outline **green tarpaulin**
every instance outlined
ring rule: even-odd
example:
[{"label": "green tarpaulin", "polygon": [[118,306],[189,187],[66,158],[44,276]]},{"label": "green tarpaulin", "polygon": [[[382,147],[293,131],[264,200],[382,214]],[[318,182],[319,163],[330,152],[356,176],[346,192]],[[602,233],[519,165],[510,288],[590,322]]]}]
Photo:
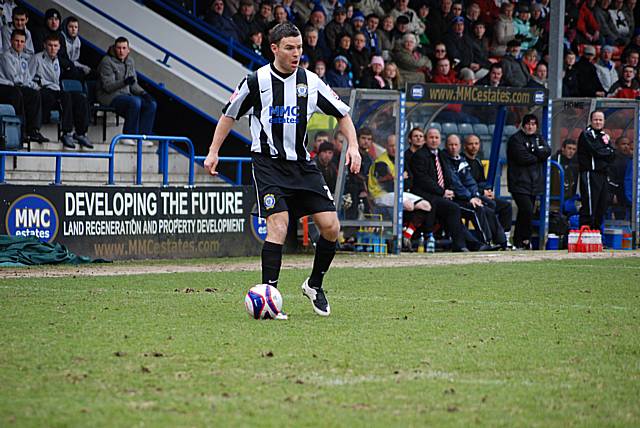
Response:
[{"label": "green tarpaulin", "polygon": [[41,242],[36,237],[20,237],[16,236],[0,235],[0,267],[5,266],[25,266],[47,264],[80,264],[98,262],[107,262],[99,258],[95,260],[88,257],[79,256],[69,251],[64,245],[57,243],[53,244]]}]

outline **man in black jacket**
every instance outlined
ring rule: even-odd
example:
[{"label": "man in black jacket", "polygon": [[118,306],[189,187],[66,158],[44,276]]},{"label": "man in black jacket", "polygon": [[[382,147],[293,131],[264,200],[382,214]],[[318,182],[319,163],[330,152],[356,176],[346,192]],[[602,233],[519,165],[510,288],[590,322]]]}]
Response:
[{"label": "man in black jacket", "polygon": [[611,145],[610,137],[603,131],[605,123],[605,116],[602,111],[594,110],[590,116],[591,124],[581,133],[578,142],[579,184],[579,192],[581,196],[580,224],[589,226],[593,229],[600,229],[606,211],[609,203],[609,194],[607,176],[609,165],[614,161],[615,151]]},{"label": "man in black jacket", "polygon": [[546,159],[550,156],[551,150],[538,132],[538,118],[532,114],[526,114],[523,119],[521,129],[510,137],[507,144],[508,180],[508,188],[518,208],[514,233],[513,243],[516,248],[527,249],[531,248],[532,223],[536,197],[544,191],[545,179]]}]

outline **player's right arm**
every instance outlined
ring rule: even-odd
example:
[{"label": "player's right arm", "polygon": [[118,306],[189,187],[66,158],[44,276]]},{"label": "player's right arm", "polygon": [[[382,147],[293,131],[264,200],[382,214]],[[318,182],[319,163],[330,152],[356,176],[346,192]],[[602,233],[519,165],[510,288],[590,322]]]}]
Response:
[{"label": "player's right arm", "polygon": [[210,146],[208,154],[204,162],[205,169],[212,175],[217,175],[218,173],[216,169],[218,162],[218,154],[221,147],[232,128],[236,120],[223,114],[220,118],[215,130],[212,142]]}]

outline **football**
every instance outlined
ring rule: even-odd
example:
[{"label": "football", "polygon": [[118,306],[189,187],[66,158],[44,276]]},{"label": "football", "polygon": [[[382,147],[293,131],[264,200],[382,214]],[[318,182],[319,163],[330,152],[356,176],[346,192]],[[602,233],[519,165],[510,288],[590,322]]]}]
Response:
[{"label": "football", "polygon": [[251,288],[247,293],[245,299],[245,307],[250,316],[255,319],[275,319],[277,315],[281,313],[282,307],[282,297],[277,288],[267,284],[259,284]]}]

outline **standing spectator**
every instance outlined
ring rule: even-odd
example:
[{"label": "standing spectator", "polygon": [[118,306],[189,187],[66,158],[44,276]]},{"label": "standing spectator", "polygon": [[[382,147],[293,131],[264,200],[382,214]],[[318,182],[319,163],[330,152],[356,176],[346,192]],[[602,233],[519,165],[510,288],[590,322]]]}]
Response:
[{"label": "standing spectator", "polygon": [[488,74],[483,78],[476,82],[476,86],[488,86],[495,87],[504,86],[503,79],[503,72],[502,63],[495,63],[492,64]]},{"label": "standing spectator", "polygon": [[515,27],[513,21],[514,5],[510,3],[503,3],[501,7],[501,12],[494,25],[493,34],[492,47],[490,53],[494,56],[504,56],[507,50],[507,43],[515,39]]},{"label": "standing spectator", "polygon": [[62,34],[61,21],[61,17],[60,13],[57,9],[51,8],[46,10],[44,18],[44,27],[39,27],[33,34],[33,44],[35,52],[42,52],[44,49],[45,39],[52,34],[57,36],[60,42],[61,50],[65,50],[66,46],[64,42],[64,38]]},{"label": "standing spectator", "polygon": [[449,29],[451,21],[454,17],[451,11],[452,5],[453,4],[452,0],[441,0],[439,9],[430,12],[425,23],[427,33],[432,44],[442,41],[442,39]]},{"label": "standing spectator", "polygon": [[325,34],[327,45],[332,52],[335,51],[338,46],[338,38],[344,34],[351,36],[354,33],[350,23],[348,22],[345,8],[341,6],[337,6],[334,11],[333,18],[325,27]]},{"label": "standing spectator", "polygon": [[402,44],[396,46],[392,56],[400,71],[401,85],[408,83],[424,83],[426,75],[430,73],[432,65],[428,57],[421,55],[416,49],[416,36],[411,33],[406,33],[402,39]]},{"label": "standing spectator", "polygon": [[[134,61],[130,54],[129,41],[123,37],[118,37],[113,45],[109,47],[107,55],[103,57],[98,67],[98,74],[97,97],[99,102],[104,105],[114,107],[117,113],[125,118],[123,129],[123,134],[142,134],[153,135],[153,128],[157,106],[156,101],[138,84]],[[135,144],[134,140],[122,139],[123,144]]]},{"label": "standing spectator", "polygon": [[316,165],[322,174],[328,187],[332,194],[334,194],[336,185],[338,172],[335,163],[332,162],[334,155],[334,148],[332,142],[327,141],[320,144],[318,154],[315,158]]},{"label": "standing spectator", "polygon": [[616,98],[637,99],[640,97],[640,83],[635,77],[636,71],[631,65],[624,65],[622,72],[622,76],[618,81],[613,84],[609,90],[608,97]]},{"label": "standing spectator", "polygon": [[364,34],[366,42],[366,46],[372,55],[380,56],[382,54],[382,50],[380,37],[378,33],[378,27],[380,19],[377,15],[373,14],[369,14],[366,18],[366,25],[361,32]]},{"label": "standing spectator", "polygon": [[596,0],[584,0],[579,8],[579,13],[576,25],[577,32],[576,37],[576,42],[579,43],[600,44],[600,26],[594,15],[592,10],[595,6]]},{"label": "standing spectator", "polygon": [[11,35],[9,48],[0,55],[0,102],[12,105],[17,115],[21,118],[23,136],[26,130],[27,138],[31,141],[42,143],[50,141],[39,132],[42,121],[41,97],[29,68],[28,63],[30,57],[25,54],[26,35],[24,30],[15,29]]},{"label": "standing spectator", "polygon": [[584,47],[582,58],[575,64],[577,80],[578,96],[591,97],[603,97],[606,93],[598,77],[597,71],[593,61],[596,52],[593,46],[588,45]]},{"label": "standing spectator", "polygon": [[391,10],[390,15],[395,19],[402,15],[407,17],[409,20],[409,25],[408,30],[416,35],[424,33],[425,29],[425,25],[420,19],[418,15],[415,10],[409,8],[409,0],[396,0],[394,8]]},{"label": "standing spectator", "polygon": [[77,17],[69,16],[63,23],[63,36],[65,47],[65,49],[61,49],[58,56],[71,62],[75,68],[73,71],[75,79],[82,80],[91,74],[92,70],[88,65],[83,64],[80,60],[81,48],[82,44],[79,35],[79,23]]},{"label": "standing spectator", "polygon": [[405,189],[409,190],[412,188],[413,176],[409,167],[411,160],[412,156],[425,145],[424,131],[419,127],[415,127],[411,129],[408,135],[408,139],[409,147],[405,151],[404,156],[405,166],[405,170],[407,174],[405,178]]},{"label": "standing spectator", "polygon": [[526,4],[520,3],[518,9],[518,15],[514,20],[515,38],[521,41],[521,49],[525,51],[535,46],[538,40],[538,36],[532,31],[529,21],[531,17],[530,7]]},{"label": "standing spectator", "polygon": [[[74,66],[67,60],[58,58],[58,53],[60,49],[60,42],[57,35],[53,33],[47,36],[44,42],[46,50],[38,53],[31,57],[29,65],[30,73],[39,86],[42,105],[42,116],[48,118],[52,109],[61,108],[61,128],[62,132],[61,141],[64,147],[75,148],[76,141],[82,147],[92,149],[93,147],[86,135],[89,122],[89,110],[88,101],[85,94],[81,92],[66,92],[61,89],[61,70],[70,68]],[[75,124],[76,134],[72,132]]]},{"label": "standing spectator", "polygon": [[383,58],[380,56],[373,56],[371,59],[370,66],[364,70],[361,78],[359,87],[363,88],[376,89],[388,89],[385,81],[383,75],[383,71],[385,66]]},{"label": "standing spectator", "polygon": [[507,52],[502,60],[505,86],[518,87],[525,87],[528,82],[530,75],[527,68],[519,58],[520,54],[520,42],[514,39],[507,43]]},{"label": "standing spectator", "polygon": [[240,8],[237,13],[232,16],[232,19],[236,26],[241,43],[247,41],[251,32],[254,28],[256,24],[255,19],[255,5],[253,0],[240,0]]},{"label": "standing spectator", "polygon": [[598,0],[596,5],[593,7],[592,12],[599,25],[601,39],[604,44],[613,45],[617,45],[622,44],[620,38],[617,28],[609,13],[608,9],[610,4],[610,0]]},{"label": "standing spectator", "polygon": [[563,70],[563,74],[562,97],[577,97],[580,91],[578,85],[578,78],[576,64],[576,57],[575,53],[571,51],[567,51],[564,56]]},{"label": "standing spectator", "polygon": [[2,46],[5,51],[11,47],[11,39],[13,30],[21,30],[25,32],[26,38],[23,54],[29,56],[33,55],[35,52],[31,33],[27,27],[27,23],[29,22],[29,16],[27,10],[17,5],[12,12],[12,22],[2,27]]},{"label": "standing spectator", "polygon": [[508,188],[518,209],[516,220],[513,243],[516,248],[531,249],[532,222],[536,197],[544,191],[546,168],[546,159],[551,155],[551,150],[538,131],[538,118],[532,114],[526,114],[523,119],[521,129],[510,137],[507,143]]},{"label": "standing spectator", "polygon": [[329,85],[334,88],[354,88],[353,83],[351,78],[348,72],[349,62],[345,56],[339,55],[333,60],[333,68],[327,72],[326,78]]},{"label": "standing spectator", "polygon": [[611,87],[618,79],[618,74],[615,67],[615,64],[612,59],[614,49],[612,46],[606,45],[600,49],[600,58],[595,65],[597,76],[605,92],[608,92]]},{"label": "standing spectator", "polygon": [[357,33],[352,37],[353,43],[350,52],[352,64],[352,71],[354,83],[355,86],[360,87],[360,83],[364,70],[369,66],[371,55],[366,46],[366,42],[365,35],[361,33]]},{"label": "standing spectator", "polygon": [[204,20],[223,35],[237,42],[240,42],[242,38],[234,21],[225,12],[225,4],[223,0],[214,0],[207,12]]},{"label": "standing spectator", "polygon": [[384,67],[383,73],[383,77],[387,89],[398,90],[400,89],[400,82],[399,73],[397,65],[393,62],[387,62]]},{"label": "standing spectator", "polygon": [[630,22],[628,20],[628,16],[625,12],[624,7],[624,0],[614,0],[608,11],[611,21],[615,27],[617,32],[618,38],[622,44],[626,45],[630,41],[632,33],[631,28]]},{"label": "standing spectator", "polygon": [[579,191],[581,196],[580,225],[586,225],[596,230],[600,230],[605,213],[609,204],[609,193],[607,176],[610,164],[614,161],[615,151],[611,145],[610,136],[604,132],[605,116],[602,111],[595,110],[590,113],[590,125],[580,134],[577,150],[580,176],[579,180]]}]

